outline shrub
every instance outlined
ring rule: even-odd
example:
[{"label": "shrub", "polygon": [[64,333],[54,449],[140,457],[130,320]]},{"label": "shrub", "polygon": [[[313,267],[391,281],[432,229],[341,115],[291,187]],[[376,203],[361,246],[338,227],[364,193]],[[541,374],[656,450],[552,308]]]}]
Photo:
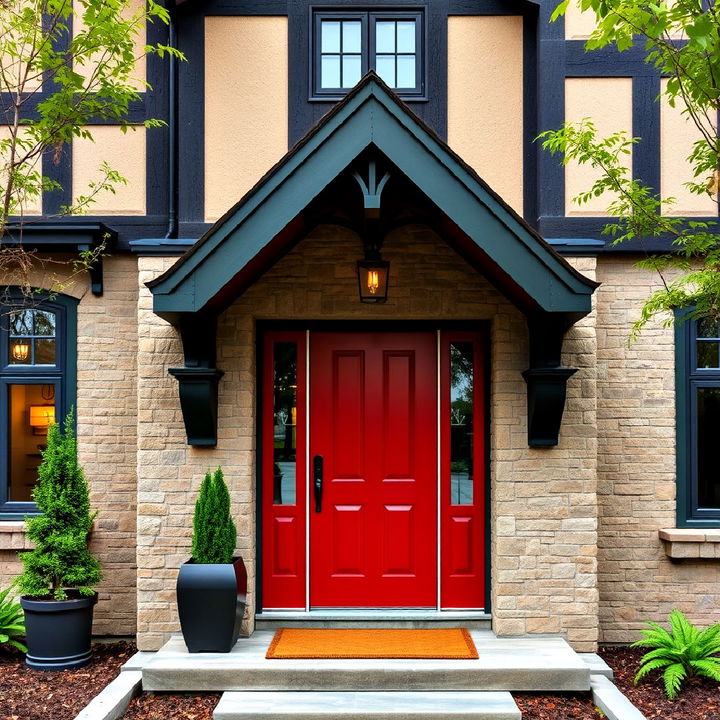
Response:
[{"label": "shrub", "polygon": [[20,604],[12,598],[8,598],[11,588],[0,591],[0,646],[7,644],[12,645],[23,652],[27,652],[27,648],[15,638],[25,636],[24,614]]},{"label": "shrub", "polygon": [[235,551],[236,541],[236,528],[230,513],[230,498],[228,489],[224,479],[222,470],[219,466],[213,475],[208,471],[201,485],[195,507],[193,522],[192,557],[196,563],[206,564],[231,562]]},{"label": "shrub", "polygon": [[690,624],[681,611],[675,609],[669,614],[670,632],[657,623],[648,622],[649,629],[641,631],[644,638],[634,643],[632,647],[647,647],[656,648],[643,656],[639,670],[635,678],[635,683],[654,669],[664,668],[663,679],[668,698],[673,699],[678,695],[683,681],[687,676],[698,675],[720,681],[720,657],[716,657],[720,650],[720,622],[702,631]]},{"label": "shrub", "polygon": [[73,590],[82,595],[93,595],[93,588],[102,578],[99,562],[88,550],[88,537],[95,515],[90,513],[89,488],[77,458],[77,444],[73,429],[73,416],[71,411],[65,419],[63,433],[56,423],[49,428],[46,449],[38,472],[39,480],[32,494],[41,515],[27,519],[27,535],[35,544],[35,549],[21,554],[24,569],[18,580],[19,591],[30,597],[63,600],[68,598],[67,590]]}]

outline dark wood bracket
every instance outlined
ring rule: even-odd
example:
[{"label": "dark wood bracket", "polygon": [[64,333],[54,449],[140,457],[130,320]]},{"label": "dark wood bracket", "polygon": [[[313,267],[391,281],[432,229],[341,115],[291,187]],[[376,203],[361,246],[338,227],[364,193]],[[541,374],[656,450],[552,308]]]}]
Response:
[{"label": "dark wood bracket", "polygon": [[217,443],[218,395],[218,383],[224,373],[216,368],[216,341],[217,317],[210,312],[182,313],[179,325],[182,340],[185,366],[180,368],[170,368],[168,372],[177,379],[179,384],[179,396],[187,437],[187,443],[193,446],[214,447]]},{"label": "dark wood bracket", "polygon": [[563,367],[561,363],[562,345],[565,333],[573,322],[565,314],[547,314],[528,318],[530,349],[530,368],[522,373],[527,385],[528,427],[528,444],[532,447],[549,447],[558,445],[559,433],[565,406],[568,379],[577,372],[577,368]]}]

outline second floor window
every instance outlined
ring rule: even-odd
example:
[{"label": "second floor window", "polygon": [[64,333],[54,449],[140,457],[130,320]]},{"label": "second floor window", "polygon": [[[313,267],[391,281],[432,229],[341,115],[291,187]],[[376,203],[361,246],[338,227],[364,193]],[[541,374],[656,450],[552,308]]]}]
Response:
[{"label": "second floor window", "polygon": [[405,99],[421,99],[424,94],[423,16],[421,12],[334,12],[326,11],[314,13],[312,72],[313,99],[338,99],[354,86],[369,69],[374,69],[382,79]]}]

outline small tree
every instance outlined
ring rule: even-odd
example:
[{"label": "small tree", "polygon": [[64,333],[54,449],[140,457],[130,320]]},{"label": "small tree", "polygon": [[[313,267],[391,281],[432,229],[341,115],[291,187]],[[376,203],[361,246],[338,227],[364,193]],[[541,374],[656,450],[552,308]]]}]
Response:
[{"label": "small tree", "polygon": [[202,564],[231,563],[236,545],[236,528],[230,513],[230,495],[221,469],[219,466],[212,476],[208,470],[201,485],[195,508],[193,522],[192,555],[194,562]]},{"label": "small tree", "polygon": [[89,488],[82,469],[78,464],[76,439],[73,430],[73,411],[66,416],[63,433],[56,423],[49,428],[47,446],[38,472],[39,478],[33,496],[41,515],[27,519],[27,535],[35,544],[35,549],[20,555],[24,568],[18,580],[18,587],[25,595],[38,598],[51,597],[56,600],[68,599],[68,590],[74,590],[83,595],[93,595],[93,588],[102,578],[99,562],[88,550],[88,536],[95,514],[90,513]]}]

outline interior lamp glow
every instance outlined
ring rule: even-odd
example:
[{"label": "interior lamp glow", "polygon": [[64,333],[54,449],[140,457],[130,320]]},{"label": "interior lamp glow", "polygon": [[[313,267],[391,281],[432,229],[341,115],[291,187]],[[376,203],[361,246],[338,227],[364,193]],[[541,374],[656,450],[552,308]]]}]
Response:
[{"label": "interior lamp glow", "polygon": [[13,341],[12,344],[11,351],[12,359],[19,362],[23,362],[28,359],[29,354],[30,346],[28,342],[24,341]]},{"label": "interior lamp glow", "polygon": [[43,405],[41,406],[30,406],[29,411],[29,424],[34,429],[46,429],[55,422],[55,409],[54,405]]}]

